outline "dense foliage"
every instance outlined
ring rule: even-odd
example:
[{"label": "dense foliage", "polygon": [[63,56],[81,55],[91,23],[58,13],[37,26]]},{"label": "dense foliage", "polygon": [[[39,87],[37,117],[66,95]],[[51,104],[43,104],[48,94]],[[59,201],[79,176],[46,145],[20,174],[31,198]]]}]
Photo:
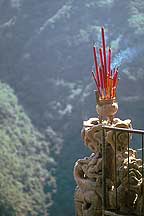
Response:
[{"label": "dense foliage", "polygon": [[53,159],[49,155],[49,143],[45,141],[45,137],[36,130],[32,125],[30,120],[22,108],[18,103],[17,99],[14,93],[11,88],[7,85],[0,83],[0,215],[17,216],[25,216],[48,215],[46,214],[48,207],[52,204],[51,195],[55,188],[55,180],[50,167],[54,167],[55,163]]}]

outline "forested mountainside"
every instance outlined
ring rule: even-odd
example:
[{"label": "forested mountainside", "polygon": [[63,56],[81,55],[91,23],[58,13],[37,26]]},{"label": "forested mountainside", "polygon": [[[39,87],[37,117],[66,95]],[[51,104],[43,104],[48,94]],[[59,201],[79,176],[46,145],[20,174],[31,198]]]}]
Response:
[{"label": "forested mountainside", "polygon": [[57,192],[54,198],[54,204],[51,209],[51,216],[57,215],[62,216],[66,210],[68,215],[74,215],[73,204],[73,198],[74,184],[72,171],[74,163],[77,159],[82,157],[87,154],[80,137],[80,132],[83,120],[96,115],[95,108],[94,83],[91,77],[91,68],[93,64],[92,47],[94,40],[99,47],[100,45],[100,30],[101,26],[105,26],[107,45],[110,45],[113,51],[113,66],[119,66],[120,79],[118,91],[119,109],[118,116],[124,119],[131,118],[135,128],[144,128],[143,121],[143,113],[144,103],[143,98],[144,84],[144,66],[143,61],[144,49],[144,4],[143,0],[90,0],[81,0],[77,1],[71,0],[55,0],[51,1],[43,0],[31,0],[27,1],[21,0],[0,0],[0,79],[10,85],[15,91],[20,102],[33,123],[47,138],[52,143],[51,147],[52,155],[58,163],[56,171],[57,187]]},{"label": "forested mountainside", "polygon": [[32,124],[29,118],[25,113],[22,107],[18,103],[17,98],[14,93],[12,89],[7,85],[3,83],[0,83],[0,215],[9,216],[27,216],[50,215],[47,213],[49,208],[52,204],[52,194],[54,194],[56,190],[56,185],[54,173],[55,167],[55,163],[54,159],[50,155],[50,144],[43,135],[39,132],[35,128]]}]

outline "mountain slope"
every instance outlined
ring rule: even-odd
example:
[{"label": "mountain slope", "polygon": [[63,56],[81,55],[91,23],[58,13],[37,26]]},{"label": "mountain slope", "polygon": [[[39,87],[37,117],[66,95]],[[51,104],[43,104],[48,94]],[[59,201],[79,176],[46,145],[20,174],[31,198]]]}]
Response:
[{"label": "mountain slope", "polygon": [[0,174],[0,215],[19,215],[23,216],[32,215],[47,215],[48,208],[52,203],[52,195],[55,191],[56,187],[55,182],[55,178],[51,171],[55,168],[55,163],[54,159],[50,155],[50,143],[48,143],[43,135],[36,130],[22,108],[18,103],[17,99],[12,89],[7,85],[3,83],[0,83],[0,167],[1,165]]},{"label": "mountain slope", "polygon": [[[68,199],[71,204],[73,197],[68,194],[74,189],[74,184],[72,171],[74,161],[86,154],[80,139],[80,129],[83,121],[91,116],[96,116],[95,107],[94,84],[91,75],[91,68],[93,64],[92,48],[93,40],[100,46],[100,27],[104,24],[107,37],[107,44],[112,46],[113,52],[113,66],[120,66],[120,79],[118,91],[119,107],[119,117],[132,119],[136,128],[144,128],[143,123],[143,110],[144,106],[143,95],[144,87],[143,82],[144,78],[143,73],[144,67],[143,63],[144,9],[144,5],[142,0],[134,1],[136,0],[99,0],[95,1],[81,0],[77,1],[71,0],[36,1],[32,0],[27,1],[21,0],[13,0],[9,1],[0,1],[0,52],[1,56],[0,61],[0,79],[10,84],[15,91],[20,101],[36,127],[45,132],[47,137],[53,137],[53,154],[58,162],[57,175],[58,193],[55,199],[55,204],[52,210],[52,215],[57,211],[63,216],[63,210],[69,209],[69,215],[73,215],[73,209],[65,206]],[[63,199],[63,209],[60,213],[60,203]],[[67,173],[63,169],[70,170]],[[68,190],[64,187],[68,184]],[[63,191],[63,198],[61,191]]]}]

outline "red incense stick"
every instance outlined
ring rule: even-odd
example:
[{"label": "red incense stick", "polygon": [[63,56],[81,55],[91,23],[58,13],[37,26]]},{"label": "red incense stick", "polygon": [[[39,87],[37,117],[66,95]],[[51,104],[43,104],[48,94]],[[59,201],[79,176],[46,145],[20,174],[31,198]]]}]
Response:
[{"label": "red incense stick", "polygon": [[105,78],[106,80],[107,72],[107,68],[106,55],[106,45],[105,38],[104,27],[101,28],[102,38],[102,42],[103,50],[104,62],[104,66]]},{"label": "red incense stick", "polygon": [[109,48],[108,55],[108,76],[112,75],[111,74],[111,48]]},{"label": "red incense stick", "polygon": [[[97,51],[95,46],[93,46],[93,52],[95,68],[95,74],[93,70],[92,71],[92,75],[97,87],[98,92],[100,97],[105,100],[114,98],[115,96],[116,98],[116,90],[118,82],[118,68],[111,69],[112,53],[112,51],[110,47],[108,50],[108,54],[106,51],[106,43],[105,36],[104,27],[101,28],[102,44],[102,48],[99,49],[99,59],[97,57]],[[98,62],[98,59],[100,61],[100,65]]]},{"label": "red incense stick", "polygon": [[103,78],[104,88],[106,91],[106,79],[104,70],[104,66],[102,52],[102,48],[100,48],[99,51],[100,57],[101,67],[101,71],[103,75]]},{"label": "red incense stick", "polygon": [[117,82],[118,78],[118,69],[116,69],[114,73],[113,80],[113,87],[116,87]]},{"label": "red incense stick", "polygon": [[102,48],[100,48],[99,51],[100,57],[100,61],[102,69],[104,68],[104,65],[102,52]]},{"label": "red incense stick", "polygon": [[100,81],[101,89],[104,90],[103,75],[102,69],[103,68],[99,67],[100,75]]},{"label": "red incense stick", "polygon": [[95,82],[100,96],[101,96],[101,94],[100,89],[95,76],[94,72],[92,70],[92,75]]},{"label": "red incense stick", "polygon": [[97,58],[96,51],[96,47],[94,46],[93,48],[94,60],[96,72],[96,75],[98,86],[100,86],[99,76],[99,72]]}]

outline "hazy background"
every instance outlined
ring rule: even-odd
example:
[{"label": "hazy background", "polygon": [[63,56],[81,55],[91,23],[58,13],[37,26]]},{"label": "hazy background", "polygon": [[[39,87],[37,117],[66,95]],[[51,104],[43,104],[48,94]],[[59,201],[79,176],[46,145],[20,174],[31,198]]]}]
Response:
[{"label": "hazy background", "polygon": [[[56,162],[53,171],[53,175],[56,182],[55,189],[52,196],[53,204],[48,212],[50,216],[57,216],[74,215],[73,198],[75,184],[73,178],[73,167],[76,160],[90,154],[81,141],[80,132],[82,125],[82,121],[97,115],[95,111],[95,97],[94,92],[95,86],[91,76],[91,68],[93,64],[92,45],[94,40],[99,48],[101,39],[100,30],[101,26],[105,26],[107,45],[111,46],[113,51],[113,65],[119,66],[120,81],[118,90],[119,110],[118,116],[123,119],[131,117],[134,127],[138,129],[144,128],[143,120],[144,100],[143,94],[144,90],[144,0],[138,0],[54,0],[0,0],[0,80],[10,85],[18,99],[20,104],[36,129],[44,135],[49,145],[49,157],[53,157]],[[49,184],[49,188],[54,187]]]}]

